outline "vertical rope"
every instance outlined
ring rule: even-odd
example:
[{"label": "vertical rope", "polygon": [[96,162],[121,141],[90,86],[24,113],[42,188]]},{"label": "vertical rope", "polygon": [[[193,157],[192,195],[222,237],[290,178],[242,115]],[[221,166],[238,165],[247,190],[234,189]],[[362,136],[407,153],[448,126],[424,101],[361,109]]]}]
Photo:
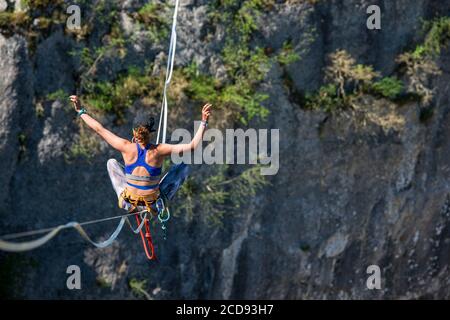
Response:
[{"label": "vertical rope", "polygon": [[157,137],[156,144],[160,143],[158,142],[165,143],[166,141],[167,126],[168,110],[168,105],[167,96],[173,72],[174,63],[176,50],[177,38],[176,30],[177,22],[177,18],[179,6],[179,0],[176,0],[173,18],[171,34],[168,57],[167,65],[166,70],[166,76],[163,94],[163,98],[161,108],[161,113],[160,117]]}]

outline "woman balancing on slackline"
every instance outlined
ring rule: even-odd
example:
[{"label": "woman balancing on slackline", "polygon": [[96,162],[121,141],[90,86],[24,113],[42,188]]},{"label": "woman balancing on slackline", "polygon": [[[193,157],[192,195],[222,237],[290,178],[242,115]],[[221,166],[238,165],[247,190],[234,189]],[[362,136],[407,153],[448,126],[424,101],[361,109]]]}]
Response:
[{"label": "woman balancing on slackline", "polygon": [[[155,122],[151,116],[147,123],[138,121],[132,130],[133,136],[131,141],[120,137],[103,127],[100,123],[87,113],[82,106],[78,97],[74,95],[69,97],[78,115],[89,127],[99,135],[113,148],[121,152],[125,166],[123,167],[117,160],[113,159],[108,160],[107,167],[110,178],[119,200],[119,207],[128,211],[132,212],[136,209],[140,211],[146,209],[155,213],[155,204],[160,196],[160,190],[161,168],[164,159],[174,153],[188,152],[194,150],[202,140],[205,131],[211,114],[211,104],[204,105],[202,112],[202,123],[190,144],[179,144],[175,145],[165,144],[151,144],[152,133],[156,131],[153,127]],[[179,188],[179,183],[175,186]]]}]

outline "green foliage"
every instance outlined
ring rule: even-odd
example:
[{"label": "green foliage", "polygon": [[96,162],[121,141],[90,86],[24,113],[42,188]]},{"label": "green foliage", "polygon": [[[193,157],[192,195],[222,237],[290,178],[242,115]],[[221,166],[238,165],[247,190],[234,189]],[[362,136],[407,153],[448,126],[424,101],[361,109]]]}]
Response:
[{"label": "green foliage", "polygon": [[177,214],[185,214],[188,220],[192,219],[197,211],[205,213],[204,220],[211,225],[218,226],[222,224],[222,218],[226,215],[234,215],[239,214],[242,206],[247,203],[249,199],[255,196],[258,190],[269,184],[266,178],[260,174],[261,166],[254,166],[230,178],[227,165],[218,166],[216,173],[205,178],[197,176],[189,178],[184,184],[180,190],[180,195],[178,198],[182,200],[174,206]]},{"label": "green foliage", "polygon": [[19,28],[26,27],[30,22],[30,18],[28,14],[24,12],[0,12],[0,29],[13,30],[17,28]]},{"label": "green foliage", "polygon": [[423,105],[427,108],[432,102],[434,95],[434,89],[430,83],[432,77],[440,75],[441,71],[434,59],[441,54],[441,49],[448,48],[450,37],[450,17],[441,17],[424,23],[424,29],[426,32],[424,42],[416,47],[412,52],[405,52],[398,57],[397,61],[400,65],[402,70],[408,78],[407,92],[411,95],[419,96]]},{"label": "green foliage", "polygon": [[[33,31],[38,31],[47,29],[52,25],[56,25],[65,22],[65,9],[63,0],[22,0],[26,10],[24,11],[8,11],[0,13],[0,29],[14,30],[18,32],[24,33],[28,36],[33,36]],[[37,23],[31,23],[35,21]]]},{"label": "green foliage", "polygon": [[135,100],[144,96],[153,87],[155,79],[136,68],[130,68],[127,74],[118,77],[117,80],[111,82],[107,81],[98,82],[92,81],[86,81],[84,88],[86,92],[84,97],[87,105],[100,111],[113,112],[119,118],[123,117],[123,111],[135,102]]},{"label": "green foliage", "polygon": [[213,17],[220,21],[218,23],[224,23],[233,27],[228,29],[234,35],[238,34],[242,41],[248,42],[252,33],[258,29],[257,20],[262,11],[270,9],[274,5],[274,0],[249,0],[245,1],[235,0],[217,0],[212,2],[213,12]]},{"label": "green foliage", "polygon": [[448,47],[450,40],[450,17],[441,17],[424,23],[424,29],[428,30],[423,46],[423,50],[422,57],[423,54],[434,55],[440,55],[442,49]]},{"label": "green foliage", "polygon": [[306,109],[315,110],[322,110],[326,112],[332,112],[345,106],[344,100],[337,94],[338,90],[336,84],[328,84],[323,86],[319,89],[317,93],[313,94],[310,93],[306,94],[305,99],[306,100],[305,107]]},{"label": "green foliage", "polygon": [[21,0],[24,5],[30,10],[41,10],[52,9],[52,7],[59,6],[63,4],[64,4],[64,0]]},{"label": "green foliage", "polygon": [[[72,106],[69,100],[69,96],[70,94],[61,89],[58,90],[52,93],[47,94],[47,95],[44,100],[53,101],[59,101],[62,105],[64,107],[68,109],[72,108]],[[40,111],[42,114],[44,110],[42,106],[41,107],[36,109],[36,111]]]},{"label": "green foliage", "polygon": [[197,67],[191,65],[183,71],[188,81],[188,86],[185,90],[186,94],[192,99],[198,101],[208,101],[222,109],[233,110],[236,117],[241,123],[246,124],[252,119],[256,117],[261,119],[265,119],[269,113],[268,109],[260,104],[267,99],[268,95],[260,93],[254,91],[250,83],[241,78],[235,78],[236,83],[221,83],[213,77],[201,74],[192,70]]},{"label": "green foliage", "polygon": [[211,76],[200,73],[196,64],[192,64],[183,70],[183,75],[188,79],[189,83],[188,87],[185,90],[186,94],[192,99],[198,101],[210,101],[216,105],[219,100],[219,92],[221,85],[218,80]]},{"label": "green foliage", "polygon": [[91,9],[95,16],[96,22],[99,22],[103,24],[109,24],[107,25],[114,24],[118,20],[119,16],[119,9],[121,4],[119,0],[106,0],[108,1],[102,0],[104,1],[98,1],[94,2],[94,5]]},{"label": "green foliage", "polygon": [[87,96],[86,103],[90,106],[99,110],[108,111],[112,111],[116,106],[113,101],[115,97],[116,91],[115,85],[109,82],[96,82],[98,83],[93,83],[91,89],[90,87],[90,92]]},{"label": "green foliage", "polygon": [[403,82],[395,77],[390,77],[380,78],[380,73],[374,70],[372,66],[357,64],[354,58],[344,50],[338,50],[330,55],[330,63],[326,69],[326,80],[329,80],[315,93],[306,95],[306,101],[305,105],[306,109],[323,110],[327,112],[332,112],[339,109],[350,107],[352,104],[352,99],[361,94],[374,94],[388,99],[395,100],[403,92],[404,88]]},{"label": "green foliage", "polygon": [[258,18],[264,10],[268,9],[275,2],[271,0],[251,0],[247,1],[229,0],[218,0],[211,3],[210,8],[210,16],[215,23],[225,26],[227,36],[222,53],[222,59],[226,72],[227,77],[221,83],[207,78],[199,78],[199,82],[194,80],[193,87],[188,89],[194,98],[198,92],[198,97],[203,97],[209,92],[216,103],[226,110],[230,110],[234,115],[234,119],[238,120],[245,125],[253,118],[265,119],[269,112],[262,104],[268,97],[268,95],[257,92],[257,88],[264,79],[273,61],[265,52],[263,48],[252,48],[250,44],[251,35],[258,30]]},{"label": "green foliage", "polygon": [[129,281],[129,285],[133,293],[134,294],[138,297],[144,297],[148,300],[152,300],[151,296],[150,295],[146,290],[147,282],[146,280],[142,280],[140,281],[134,278]]},{"label": "green foliage", "polygon": [[395,99],[403,92],[404,88],[403,82],[395,77],[386,77],[374,83],[371,87],[372,91],[377,94],[389,99],[393,100]]},{"label": "green foliage", "polygon": [[277,57],[278,62],[282,65],[285,66],[291,64],[300,60],[300,55],[296,52],[295,51],[291,42],[289,41],[284,42],[284,43],[280,53]]},{"label": "green foliage", "polygon": [[25,148],[26,147],[27,137],[25,133],[22,132],[18,134],[18,138],[19,144],[21,148]]},{"label": "green foliage", "polygon": [[243,85],[242,86],[236,85],[232,85],[226,87],[223,91],[220,101],[223,103],[223,106],[231,105],[237,106],[245,112],[245,116],[241,115],[239,118],[240,122],[244,124],[244,125],[248,125],[248,121],[256,117],[265,120],[269,113],[269,110],[261,104],[270,97],[266,94],[254,92],[251,87]]},{"label": "green foliage", "polygon": [[263,80],[269,69],[272,61],[270,59],[265,53],[263,49],[261,48],[250,49],[249,47],[242,44],[238,44],[228,41],[222,53],[223,55],[223,61],[229,76],[237,83],[241,85],[249,84],[250,86],[258,84]]},{"label": "green foliage", "polygon": [[108,281],[109,280],[103,277],[99,276],[96,279],[96,284],[101,288],[103,288],[108,289],[112,287],[112,283]]},{"label": "green foliage", "polygon": [[411,54],[414,60],[415,58],[416,60],[421,59],[427,54],[427,50],[424,45],[418,45],[415,49]]},{"label": "green foliage", "polygon": [[150,33],[150,37],[152,41],[159,42],[167,39],[169,34],[170,28],[169,23],[170,19],[168,17],[167,13],[169,8],[170,8],[168,4],[164,3],[149,2],[142,7],[134,16],[135,18],[145,26]]},{"label": "green foliage", "polygon": [[63,101],[68,99],[68,95],[64,90],[60,89],[56,91],[47,95],[46,98],[48,100],[53,100],[53,101],[57,100],[61,100]]},{"label": "green foliage", "polygon": [[[175,209],[175,214],[185,214],[188,220],[192,220],[197,205],[198,207],[198,196],[202,191],[205,192],[202,188],[199,180],[192,177],[189,177],[184,183],[179,191],[179,196],[175,199],[176,203],[174,207]],[[213,194],[210,199],[213,199]],[[181,199],[178,202],[177,199]]]},{"label": "green foliage", "polygon": [[46,1],[44,0],[30,0],[26,1],[25,11],[13,11],[13,6],[9,6],[6,12],[0,12],[0,33],[4,34],[8,36],[14,34],[19,34],[27,40],[29,52],[34,55],[37,44],[48,37],[53,26],[59,26],[64,24],[67,16],[65,11],[66,7],[63,0]]}]

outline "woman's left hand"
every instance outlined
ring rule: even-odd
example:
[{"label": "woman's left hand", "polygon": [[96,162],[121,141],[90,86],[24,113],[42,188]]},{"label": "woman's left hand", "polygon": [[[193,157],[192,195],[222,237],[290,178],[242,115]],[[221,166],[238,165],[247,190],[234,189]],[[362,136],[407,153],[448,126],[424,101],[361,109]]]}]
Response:
[{"label": "woman's left hand", "polygon": [[208,121],[209,118],[211,114],[211,109],[212,105],[208,103],[204,105],[202,111],[202,121]]}]

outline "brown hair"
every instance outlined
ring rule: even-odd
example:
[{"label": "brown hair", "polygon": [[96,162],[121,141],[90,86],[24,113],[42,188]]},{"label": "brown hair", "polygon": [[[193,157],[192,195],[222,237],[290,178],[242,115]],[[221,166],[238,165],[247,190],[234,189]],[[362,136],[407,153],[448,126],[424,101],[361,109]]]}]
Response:
[{"label": "brown hair", "polygon": [[153,128],[155,124],[155,121],[153,117],[149,117],[147,121],[145,122],[137,122],[137,120],[134,124],[133,133],[133,140],[142,144],[148,144],[150,141],[151,132],[152,133],[157,131]]},{"label": "brown hair", "polygon": [[142,125],[135,128],[133,130],[133,136],[136,141],[142,144],[148,144],[150,140],[150,131],[146,126],[142,126]]}]

